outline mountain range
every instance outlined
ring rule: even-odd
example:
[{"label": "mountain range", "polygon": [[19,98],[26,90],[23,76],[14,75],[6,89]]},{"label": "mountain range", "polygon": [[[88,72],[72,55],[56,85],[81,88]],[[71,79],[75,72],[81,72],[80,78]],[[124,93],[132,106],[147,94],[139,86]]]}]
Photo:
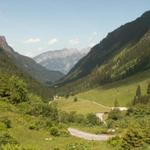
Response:
[{"label": "mountain range", "polygon": [[63,74],[57,71],[50,71],[38,64],[32,59],[28,57],[21,55],[15,52],[8,44],[4,36],[0,36],[0,72],[1,74],[5,74],[8,76],[17,76],[25,81],[27,84],[29,91],[35,93],[40,96],[46,99],[51,97],[53,92],[53,90],[48,87],[45,83],[48,82],[53,82],[56,80],[57,80],[62,77]]},{"label": "mountain range", "polygon": [[67,74],[77,62],[89,52],[90,48],[81,49],[81,50],[75,48],[69,49],[65,48],[61,50],[49,51],[48,51],[37,56],[33,58],[36,62],[45,67],[49,70],[53,70],[62,72],[63,74]]},{"label": "mountain range", "polygon": [[6,40],[4,36],[1,36],[0,39],[0,46],[5,52],[12,61],[13,59],[14,64],[21,69],[25,71],[33,78],[42,83],[51,82],[53,82],[61,78],[64,75],[61,72],[57,71],[52,71],[48,70],[35,62],[34,60],[28,57],[21,55],[16,52],[8,45]]},{"label": "mountain range", "polygon": [[65,77],[56,85],[65,87],[66,86],[69,91],[79,91],[82,89],[113,82],[122,79],[126,78],[141,71],[150,69],[150,11],[147,11],[140,17],[133,21],[123,25],[107,35],[103,40],[92,48],[90,52],[77,63]]}]

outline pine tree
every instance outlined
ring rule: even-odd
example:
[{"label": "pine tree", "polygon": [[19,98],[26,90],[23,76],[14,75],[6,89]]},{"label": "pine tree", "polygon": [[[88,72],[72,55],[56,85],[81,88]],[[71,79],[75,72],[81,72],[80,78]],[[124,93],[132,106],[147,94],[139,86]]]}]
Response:
[{"label": "pine tree", "polygon": [[137,88],[136,92],[136,96],[137,98],[141,98],[141,89],[140,84]]},{"label": "pine tree", "polygon": [[115,99],[114,103],[114,107],[119,107],[119,103],[117,99]]},{"label": "pine tree", "polygon": [[149,82],[147,90],[147,94],[150,95],[150,84]]}]

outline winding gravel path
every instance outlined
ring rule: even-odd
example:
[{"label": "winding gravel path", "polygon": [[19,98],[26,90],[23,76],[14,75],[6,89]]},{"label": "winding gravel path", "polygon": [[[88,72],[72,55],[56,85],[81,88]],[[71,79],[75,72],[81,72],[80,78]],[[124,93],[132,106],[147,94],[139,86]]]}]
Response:
[{"label": "winding gravel path", "polygon": [[112,135],[102,134],[98,135],[85,132],[72,128],[68,128],[69,133],[73,136],[81,138],[87,140],[101,141],[105,141],[111,139],[109,138],[114,137]]}]

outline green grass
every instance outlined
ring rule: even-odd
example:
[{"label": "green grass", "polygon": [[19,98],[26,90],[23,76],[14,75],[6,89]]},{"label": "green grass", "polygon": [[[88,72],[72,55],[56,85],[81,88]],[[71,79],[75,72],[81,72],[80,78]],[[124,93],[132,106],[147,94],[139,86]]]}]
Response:
[{"label": "green grass", "polygon": [[92,102],[93,101],[88,101],[80,98],[79,97],[77,102],[74,102],[74,97],[69,97],[68,99],[62,98],[61,99],[54,102],[60,110],[69,112],[74,111],[75,111],[80,114],[96,113],[99,112],[107,112],[111,109],[107,108],[106,108],[97,104]]},{"label": "green grass", "polygon": [[[39,117],[34,117],[32,116],[19,113],[18,109],[14,106],[6,102],[2,101],[0,101],[0,117],[6,117],[11,120],[12,124],[12,128],[8,129],[8,131],[18,142],[24,146],[32,146],[37,148],[41,150],[55,150],[53,149],[57,147],[61,150],[64,150],[67,144],[80,143],[88,144],[91,148],[91,150],[96,150],[103,149],[112,150],[112,149],[106,142],[102,142],[90,141],[85,140],[71,136],[65,137],[61,136],[59,137],[55,137],[51,136],[48,130],[43,128],[44,129],[36,130],[30,130],[29,127],[33,122],[39,121],[42,119]],[[51,140],[45,140],[45,138],[49,138]]]},{"label": "green grass", "polygon": [[[71,111],[75,111],[78,113],[83,114],[101,112],[107,112],[111,109],[106,107],[101,106],[101,104],[105,106],[109,106],[110,107],[114,106],[114,101],[116,100],[118,101],[120,106],[127,106],[133,99],[138,85],[141,85],[142,93],[145,94],[146,92],[147,86],[150,81],[150,71],[145,71],[144,73],[140,73],[127,79],[116,82],[112,84],[107,84],[109,85],[99,87],[85,92],[80,93],[74,96],[71,96],[68,98],[67,99],[62,97],[55,101],[54,103],[56,103],[58,108],[61,110],[70,112]],[[79,100],[76,102],[74,102],[74,99],[75,97]]]},{"label": "green grass", "polygon": [[80,99],[88,100],[97,102],[98,103],[108,106],[113,106],[115,100],[119,100],[118,101],[120,105],[121,106],[125,106],[129,103],[130,103],[133,98],[135,94],[136,89],[138,85],[141,85],[142,91],[144,95],[146,92],[147,86],[150,81],[150,71],[145,71],[147,72],[137,74],[136,76],[133,76],[127,79],[120,81],[101,87],[97,88],[84,92],[77,94],[76,97],[78,97]]},{"label": "green grass", "polygon": [[[76,111],[77,113],[86,114],[92,112],[97,113],[95,112],[100,112],[109,111],[109,109],[104,107],[100,105],[99,104],[102,104],[108,106],[113,106],[114,101],[116,98],[119,102],[121,106],[126,106],[126,104],[130,102],[135,94],[136,89],[139,84],[141,85],[143,94],[146,92],[147,85],[150,80],[150,71],[145,72],[132,77],[122,81],[107,85],[108,86],[101,87],[85,92],[78,94],[73,97],[69,97],[68,99],[62,98],[59,100],[54,101],[53,103],[57,103],[57,107],[62,110],[70,112],[71,111]],[[50,135],[49,131],[45,129],[37,130],[30,130],[29,127],[32,123],[41,120],[41,118],[39,117],[35,117],[19,113],[19,111],[15,106],[3,101],[0,101],[0,117],[6,117],[11,120],[12,124],[12,128],[9,129],[9,131],[12,135],[14,137],[18,140],[18,142],[25,146],[33,146],[43,150],[52,150],[56,147],[60,148],[60,150],[64,150],[66,145],[72,143],[78,142],[83,143],[85,143],[91,146],[91,150],[112,150],[112,147],[111,147],[105,142],[88,141],[78,138],[72,137],[74,136],[65,137],[59,136],[61,137],[54,137]],[[101,132],[101,128],[97,126],[93,127],[88,127],[78,126],[74,125],[76,126],[70,126],[81,130],[93,133],[97,133]],[[77,102],[73,102],[75,97],[77,97]],[[46,142],[45,138],[50,138],[50,140]],[[95,102],[99,103],[97,104]]]}]

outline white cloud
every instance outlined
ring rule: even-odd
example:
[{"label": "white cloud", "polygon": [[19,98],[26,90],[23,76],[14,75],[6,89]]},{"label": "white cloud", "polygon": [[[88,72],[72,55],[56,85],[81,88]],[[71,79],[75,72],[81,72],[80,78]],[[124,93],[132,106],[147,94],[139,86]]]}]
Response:
[{"label": "white cloud", "polygon": [[56,38],[52,38],[54,39],[50,39],[48,42],[48,45],[52,45],[58,42],[59,40]]},{"label": "white cloud", "polygon": [[29,44],[33,43],[37,43],[41,41],[39,38],[30,38],[26,40],[25,39],[24,43]]},{"label": "white cloud", "polygon": [[79,38],[77,38],[69,40],[69,43],[72,45],[78,45],[80,42]]}]

